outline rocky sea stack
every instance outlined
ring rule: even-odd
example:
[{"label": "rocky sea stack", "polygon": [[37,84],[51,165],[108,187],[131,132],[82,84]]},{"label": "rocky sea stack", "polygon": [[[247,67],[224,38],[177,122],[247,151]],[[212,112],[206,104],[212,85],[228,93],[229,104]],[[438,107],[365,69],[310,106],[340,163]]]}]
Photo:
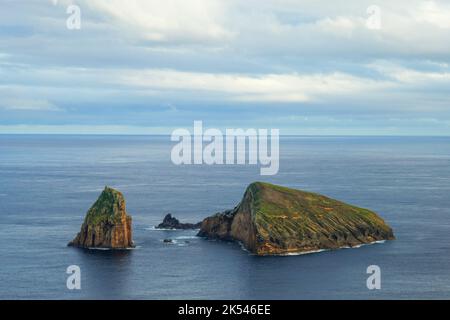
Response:
[{"label": "rocky sea stack", "polygon": [[249,185],[242,200],[236,208],[214,215],[203,220],[198,236],[215,239],[240,241],[250,251],[259,255],[272,255],[307,252],[325,249],[336,249],[344,247],[352,247],[377,241],[395,239],[392,229],[374,212],[338,201],[319,194],[302,191],[266,183],[256,182]]},{"label": "rocky sea stack", "polygon": [[196,229],[200,228],[201,222],[195,224],[189,223],[182,223],[177,219],[174,217],[169,213],[164,217],[163,222],[159,224],[156,228],[159,229]]},{"label": "rocky sea stack", "polygon": [[70,246],[89,248],[99,248],[124,249],[134,247],[132,239],[132,218],[127,214],[124,197],[120,192],[106,186],[97,200],[87,213],[83,224],[80,231],[73,241],[68,244]]}]

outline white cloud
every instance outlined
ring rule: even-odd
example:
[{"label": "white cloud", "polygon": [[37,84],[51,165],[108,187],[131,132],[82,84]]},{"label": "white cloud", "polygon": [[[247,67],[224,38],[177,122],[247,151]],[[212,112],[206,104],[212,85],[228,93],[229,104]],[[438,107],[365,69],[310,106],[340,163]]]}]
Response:
[{"label": "white cloud", "polygon": [[52,103],[47,100],[38,99],[34,98],[0,98],[0,108],[8,110],[36,111],[61,111],[61,108]]},{"label": "white cloud", "polygon": [[450,29],[450,4],[441,2],[440,3],[433,1],[423,1],[419,6],[417,10],[413,10],[412,15],[416,21],[425,23],[433,25],[443,29]]},{"label": "white cloud", "polygon": [[[169,69],[132,69],[128,68],[114,69],[92,68],[41,68],[20,70],[17,66],[15,70],[17,78],[9,76],[10,85],[1,87],[4,99],[0,101],[2,108],[57,111],[58,107],[48,101],[45,95],[52,97],[57,101],[63,99],[70,91],[84,94],[86,98],[90,96],[96,99],[108,99],[119,93],[126,95],[139,96],[151,100],[158,97],[164,97],[183,101],[194,101],[198,99],[212,99],[212,101],[250,102],[272,102],[276,103],[307,102],[312,103],[321,102],[332,103],[338,98],[342,101],[359,99],[363,102],[369,95],[387,98],[396,92],[409,90],[416,94],[421,92],[436,93],[431,88],[450,86],[450,71],[443,66],[436,65],[433,71],[423,71],[409,68],[387,61],[377,61],[365,66],[366,70],[378,72],[379,77],[365,76],[342,72],[317,73],[313,72],[270,73],[262,74],[192,72]],[[14,99],[14,95],[21,95],[27,97],[29,92],[36,99]],[[26,87],[22,83],[25,76],[29,82]],[[75,84],[77,89],[71,89]]]},{"label": "white cloud", "polygon": [[90,0],[85,2],[86,5],[99,12],[117,26],[118,30],[123,29],[129,32],[133,32],[144,39],[153,41],[164,42],[195,42],[224,41],[234,35],[223,26],[222,18],[227,8],[226,2],[217,0],[191,0],[187,1],[175,0],[155,1],[157,0],[130,0],[126,1],[118,0],[111,0],[107,1],[99,0]]},{"label": "white cloud", "polygon": [[415,85],[432,84],[447,83],[450,87],[450,72],[446,70],[447,68],[446,64],[440,65],[441,71],[421,71],[408,68],[388,62],[382,61],[374,63],[368,65],[368,67],[373,69],[385,76],[396,81],[405,85]]},{"label": "white cloud", "polygon": [[155,89],[182,90],[206,92],[218,92],[226,95],[227,99],[240,101],[281,102],[296,102],[315,101],[338,95],[351,95],[378,90],[393,85],[387,81],[383,82],[342,73],[320,74],[269,74],[254,76],[239,74],[216,74],[183,72],[171,70],[147,70],[141,71],[129,70],[119,74],[114,79],[124,85]]},{"label": "white cloud", "polygon": [[[195,115],[206,110],[205,116],[221,118],[241,117],[239,110],[242,105],[243,114],[258,104],[279,107],[275,111],[281,117],[302,110],[340,117],[344,114],[408,114],[411,119],[420,112],[422,117],[449,118],[450,70],[450,4],[444,1],[412,0],[337,0],[332,2],[315,0],[171,0],[166,1],[146,0],[75,0],[82,10],[82,30],[72,31],[65,29],[65,7],[73,0],[59,0],[56,5],[34,1],[9,1],[8,10],[0,11],[0,110],[3,123],[39,122],[44,123],[69,122],[115,124],[142,121],[141,112],[148,114],[148,122],[176,106],[177,114]],[[371,30],[366,27],[367,7],[374,4],[381,8],[381,30]],[[102,119],[96,118],[94,108],[104,110]],[[41,114],[22,112],[17,110],[45,111]],[[219,114],[205,106],[216,106]],[[59,109],[67,112],[46,114]],[[234,110],[228,114],[224,109],[229,107]]]},{"label": "white cloud", "polygon": [[156,42],[159,46],[191,46],[199,50],[209,50],[216,47],[226,48],[233,54],[263,56],[278,52],[283,55],[290,54],[310,55],[315,54],[337,56],[341,59],[343,53],[351,56],[372,54],[377,56],[393,54],[409,55],[440,54],[450,54],[450,5],[442,1],[420,0],[377,1],[376,5],[381,9],[381,30],[371,30],[367,28],[367,8],[375,3],[368,0],[337,0],[331,6],[328,2],[305,0],[301,1],[281,0],[254,1],[216,0],[169,0],[165,1],[151,0],[79,0],[80,8],[87,8],[96,14],[84,17],[87,28],[93,28],[96,22],[109,26],[106,31],[122,41],[136,43],[143,41],[143,46],[154,47]]}]

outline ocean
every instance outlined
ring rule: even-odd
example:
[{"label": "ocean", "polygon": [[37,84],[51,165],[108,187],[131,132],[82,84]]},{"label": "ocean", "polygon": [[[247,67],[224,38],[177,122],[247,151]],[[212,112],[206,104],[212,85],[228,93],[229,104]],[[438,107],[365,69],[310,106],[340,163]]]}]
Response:
[{"label": "ocean", "polygon": [[[296,136],[280,137],[280,172],[274,176],[261,176],[258,165],[173,165],[169,155],[173,144],[167,136],[22,135],[0,135],[0,299],[420,299],[450,299],[450,137],[314,137]],[[196,237],[196,230],[172,231],[153,229],[168,212],[184,222],[198,222],[208,215],[234,207],[240,200],[247,185],[254,181],[264,181],[323,194],[379,213],[394,230],[397,240],[350,249],[344,249],[292,256],[255,256],[243,250],[239,244],[210,241]],[[78,249],[66,246],[79,230],[86,212],[106,185],[116,188],[124,194],[127,202],[127,210],[133,217],[135,249],[119,251]],[[381,290],[369,290],[366,285],[368,265],[379,265],[381,272]],[[68,290],[66,268],[77,264],[81,270],[81,290]],[[163,243],[166,238],[174,239],[172,244]]]}]

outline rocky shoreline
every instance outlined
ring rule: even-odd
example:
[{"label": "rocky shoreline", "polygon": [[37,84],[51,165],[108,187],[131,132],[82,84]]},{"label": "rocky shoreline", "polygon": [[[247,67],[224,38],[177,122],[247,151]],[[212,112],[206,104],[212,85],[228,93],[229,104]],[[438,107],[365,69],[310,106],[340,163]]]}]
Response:
[{"label": "rocky shoreline", "polygon": [[395,239],[392,229],[375,213],[366,209],[360,208],[317,194],[265,183],[257,182],[249,185],[240,203],[232,210],[228,210],[214,215],[203,220],[198,236],[210,239],[218,239],[228,241],[239,241],[249,251],[258,255],[282,255],[348,247],[354,247],[379,241]]}]

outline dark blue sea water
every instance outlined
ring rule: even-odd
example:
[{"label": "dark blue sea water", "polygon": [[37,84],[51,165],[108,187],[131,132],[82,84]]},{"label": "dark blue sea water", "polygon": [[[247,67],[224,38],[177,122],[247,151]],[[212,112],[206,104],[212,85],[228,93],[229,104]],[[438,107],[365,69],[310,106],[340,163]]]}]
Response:
[{"label": "dark blue sea water", "polygon": [[[0,298],[70,299],[313,299],[450,298],[450,138],[410,137],[283,137],[280,148],[281,161],[279,174],[273,177],[261,177],[256,166],[174,166],[170,159],[171,142],[167,136],[21,136],[2,135],[0,141]],[[345,249],[298,256],[272,257],[256,257],[242,250],[238,244],[207,241],[195,237],[195,231],[156,231],[151,229],[169,212],[186,222],[196,222],[208,215],[234,206],[240,199],[247,185],[256,179],[321,193],[350,203],[377,211],[394,229],[398,240],[352,249]],[[96,199],[106,184],[124,192],[129,213],[133,216],[136,249],[116,252],[70,248],[65,246],[78,232],[86,211]],[[366,267],[373,264],[381,266],[382,290],[368,290],[366,286]],[[66,267],[75,264],[81,267],[81,290],[67,290],[66,285]],[[175,244],[163,244],[163,238],[176,239]]]}]

